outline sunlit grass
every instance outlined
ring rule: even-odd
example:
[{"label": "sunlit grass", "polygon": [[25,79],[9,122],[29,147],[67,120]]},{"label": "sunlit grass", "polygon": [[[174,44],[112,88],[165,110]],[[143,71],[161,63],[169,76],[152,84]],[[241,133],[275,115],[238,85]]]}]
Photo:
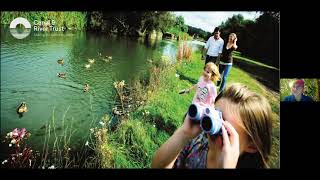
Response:
[{"label": "sunlit grass", "polygon": [[[148,80],[142,81],[136,84],[138,94],[146,97],[146,103],[139,107],[131,114],[129,118],[123,119],[115,131],[109,133],[107,141],[103,145],[103,167],[124,168],[149,168],[151,164],[152,156],[155,152],[170,136],[182,124],[183,118],[193,98],[194,92],[187,94],[180,95],[178,92],[183,89],[190,87],[194,82],[195,84],[203,71],[204,61],[200,60],[200,53],[192,53],[190,62],[183,61],[175,65],[161,65],[161,62],[156,63],[155,67],[151,68],[147,76]],[[274,119],[273,124],[273,141],[272,152],[269,163],[272,168],[280,168],[280,133],[279,104],[279,93],[271,91],[252,78],[245,72],[237,68],[232,67],[228,80],[227,85],[233,82],[239,82],[247,85],[252,90],[266,97],[270,102],[273,112]],[[142,86],[141,83],[147,83],[146,86]]]},{"label": "sunlit grass", "polygon": [[265,67],[265,68],[276,69],[274,70],[279,70],[278,68],[268,65],[252,59],[250,59],[246,57],[241,56],[240,52],[235,51],[234,50],[233,55],[235,61],[240,60],[248,62],[254,64]]},{"label": "sunlit grass", "polygon": [[[227,80],[227,86],[232,83],[240,83],[244,84],[249,87],[249,89],[261,95],[266,97],[269,101],[273,112],[273,139],[272,154],[270,158],[270,166],[274,168],[279,168],[280,166],[280,121],[279,113],[280,109],[280,97],[278,92],[275,92],[268,89],[241,69],[234,67],[233,66]],[[192,60],[190,64],[180,64],[177,69],[179,73],[187,77],[192,81],[197,81],[199,77],[203,70],[204,61],[200,60],[200,54],[195,54],[192,56]]]}]

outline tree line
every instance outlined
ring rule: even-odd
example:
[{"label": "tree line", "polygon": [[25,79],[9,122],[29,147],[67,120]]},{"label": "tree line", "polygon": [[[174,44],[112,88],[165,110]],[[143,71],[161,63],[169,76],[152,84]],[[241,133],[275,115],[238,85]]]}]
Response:
[{"label": "tree line", "polygon": [[[20,12],[16,11],[10,12],[1,12],[1,24],[9,24],[16,17],[26,17],[29,21],[38,20],[44,21],[55,20],[57,26],[63,26],[67,29],[87,30],[101,32],[108,34],[114,34],[137,37],[146,36],[154,31],[162,33],[168,33],[178,37],[182,34],[184,36],[189,35],[199,40],[205,41],[210,37],[212,32],[207,32],[199,28],[186,25],[183,17],[174,15],[171,11],[157,11],[105,12],[101,11],[83,12],[69,12],[65,11],[61,12],[46,11]],[[236,33],[238,37],[238,44],[241,55],[257,59],[261,62],[272,66],[279,67],[279,34],[280,12],[264,12],[255,20],[248,20],[239,14],[233,16],[220,24],[221,32],[221,37],[227,42],[228,35],[232,32]]]},{"label": "tree line", "polygon": [[68,29],[79,30],[85,29],[86,27],[86,20],[87,14],[86,12],[66,11],[31,11],[27,12],[23,11],[1,11],[1,24],[4,25],[9,25],[12,20],[18,17],[22,17],[26,18],[33,26],[33,24],[36,19],[39,23],[41,21],[46,22],[54,20],[54,24],[55,26],[64,27]]},{"label": "tree line", "polygon": [[63,26],[67,29],[82,29],[103,32],[109,34],[114,33],[114,34],[130,36],[144,36],[153,31],[153,30],[164,33],[167,32],[178,36],[182,32],[188,33],[188,26],[186,25],[182,16],[175,16],[172,12],[164,11],[141,11],[123,12],[119,11],[109,12],[100,11],[84,12],[56,12],[35,11],[31,12],[15,11],[11,12],[5,11],[7,12],[1,12],[1,24],[9,24],[16,17],[26,17],[32,25],[34,20],[41,21],[47,21],[54,20],[56,26]]},{"label": "tree line", "polygon": [[246,20],[243,16],[239,14],[229,18],[219,26],[221,29],[221,35],[227,43],[228,35],[233,32],[237,34],[238,41],[237,42],[239,48],[238,49],[241,53],[241,55],[250,57],[256,59],[261,62],[279,68],[279,30],[280,16],[280,12],[264,12],[254,21],[250,20]]},{"label": "tree line", "polygon": [[188,26],[186,25],[182,16],[176,16],[172,13],[167,11],[144,11],[122,12],[106,12],[97,11],[93,12],[88,12],[88,16],[87,21],[89,31],[90,30],[96,31],[103,32],[110,34],[114,33],[122,35],[133,36],[145,36],[151,32],[155,31],[163,33],[169,33],[173,34],[178,37],[181,32],[188,33]]}]

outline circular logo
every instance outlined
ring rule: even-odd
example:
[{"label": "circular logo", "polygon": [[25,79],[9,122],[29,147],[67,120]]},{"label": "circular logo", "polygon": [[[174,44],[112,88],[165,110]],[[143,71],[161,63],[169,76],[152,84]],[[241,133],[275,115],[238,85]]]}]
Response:
[{"label": "circular logo", "polygon": [[[16,18],[10,23],[10,32],[12,35],[14,37],[18,39],[22,39],[26,37],[30,34],[31,30],[31,26],[30,22],[27,19],[20,17]],[[22,25],[23,27],[20,26]]]}]

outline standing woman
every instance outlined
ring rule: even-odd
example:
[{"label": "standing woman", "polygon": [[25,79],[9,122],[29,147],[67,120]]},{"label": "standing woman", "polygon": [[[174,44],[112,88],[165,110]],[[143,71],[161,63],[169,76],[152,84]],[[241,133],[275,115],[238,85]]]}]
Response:
[{"label": "standing woman", "polygon": [[238,46],[236,45],[237,39],[237,37],[235,33],[232,33],[229,35],[228,42],[223,49],[222,55],[219,66],[219,71],[222,76],[222,81],[219,90],[220,92],[224,90],[225,89],[226,81],[227,78],[231,69],[233,61],[232,52],[232,51],[236,50]]}]

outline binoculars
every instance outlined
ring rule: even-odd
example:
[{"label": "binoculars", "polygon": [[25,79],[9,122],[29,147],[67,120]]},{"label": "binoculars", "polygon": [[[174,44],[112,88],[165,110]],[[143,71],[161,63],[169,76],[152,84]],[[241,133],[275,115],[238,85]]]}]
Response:
[{"label": "binoculars", "polygon": [[188,113],[189,117],[193,122],[200,123],[200,126],[203,131],[208,134],[213,135],[221,134],[222,132],[222,120],[223,122],[222,116],[222,112],[211,107],[207,105],[201,105],[197,103],[196,103],[189,105]]}]

